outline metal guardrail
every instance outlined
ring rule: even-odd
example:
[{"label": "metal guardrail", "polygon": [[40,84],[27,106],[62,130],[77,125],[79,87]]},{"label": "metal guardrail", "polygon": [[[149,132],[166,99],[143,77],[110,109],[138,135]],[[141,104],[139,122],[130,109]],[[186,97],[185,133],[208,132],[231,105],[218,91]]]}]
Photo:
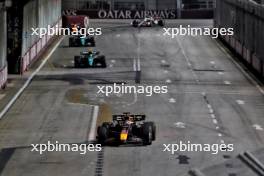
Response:
[{"label": "metal guardrail", "polygon": [[260,176],[263,176],[264,174],[264,164],[259,161],[253,154],[248,151],[245,152],[241,154],[239,154],[238,158],[244,163],[257,174]]}]

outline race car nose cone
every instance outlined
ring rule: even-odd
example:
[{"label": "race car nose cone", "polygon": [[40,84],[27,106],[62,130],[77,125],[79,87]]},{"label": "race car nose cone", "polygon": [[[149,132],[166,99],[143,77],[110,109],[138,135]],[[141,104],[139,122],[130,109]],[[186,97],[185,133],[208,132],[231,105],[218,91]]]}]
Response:
[{"label": "race car nose cone", "polygon": [[127,132],[121,132],[120,137],[121,142],[122,141],[126,141],[128,136]]}]

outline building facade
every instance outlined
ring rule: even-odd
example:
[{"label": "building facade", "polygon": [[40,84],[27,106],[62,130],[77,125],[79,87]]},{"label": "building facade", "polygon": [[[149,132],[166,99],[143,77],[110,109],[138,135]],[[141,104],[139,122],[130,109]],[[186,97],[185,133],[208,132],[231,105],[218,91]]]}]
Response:
[{"label": "building facade", "polygon": [[187,9],[200,9],[213,8],[214,0],[62,0],[62,6],[63,10],[70,9],[92,9],[96,10],[100,9],[111,10],[167,10],[183,8]]}]

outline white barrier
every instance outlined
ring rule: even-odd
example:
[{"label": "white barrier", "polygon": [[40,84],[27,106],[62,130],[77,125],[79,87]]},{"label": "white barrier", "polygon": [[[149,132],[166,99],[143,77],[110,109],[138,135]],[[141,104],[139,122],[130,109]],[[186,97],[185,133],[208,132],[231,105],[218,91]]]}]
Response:
[{"label": "white barrier", "polygon": [[0,87],[3,88],[5,87],[7,80],[7,66],[4,66],[0,71]]},{"label": "white barrier", "polygon": [[[25,54],[21,59],[21,74],[22,74],[26,71],[27,71],[30,65],[31,64],[36,60],[41,53],[47,46],[51,40],[52,40],[54,36],[50,36],[46,35],[45,36],[41,38],[31,46]],[[62,21],[63,20],[59,19],[56,24],[52,25],[54,26],[58,25],[60,28],[62,25]]]}]

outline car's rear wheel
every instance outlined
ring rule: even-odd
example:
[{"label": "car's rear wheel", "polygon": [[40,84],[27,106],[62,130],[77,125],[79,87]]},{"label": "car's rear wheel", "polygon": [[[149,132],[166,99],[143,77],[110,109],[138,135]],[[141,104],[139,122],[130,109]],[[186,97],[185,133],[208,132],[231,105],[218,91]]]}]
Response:
[{"label": "car's rear wheel", "polygon": [[109,127],[103,124],[103,125],[98,128],[98,139],[99,143],[104,144],[105,144],[105,143],[109,136]]},{"label": "car's rear wheel", "polygon": [[101,62],[101,66],[102,68],[106,68],[106,62],[104,57],[102,57]]},{"label": "car's rear wheel", "polygon": [[158,23],[159,26],[164,26],[164,21],[163,20],[159,20]]},{"label": "car's rear wheel", "polygon": [[81,57],[79,56],[75,56],[74,59],[74,66],[75,68],[79,68],[81,65]]},{"label": "car's rear wheel", "polygon": [[77,46],[77,43],[76,38],[72,37],[70,37],[69,40],[69,47],[73,47]]},{"label": "car's rear wheel", "polygon": [[153,125],[150,123],[144,123],[143,127],[142,131],[143,129],[143,144],[146,145],[150,145],[152,144],[153,134]]},{"label": "car's rear wheel", "polygon": [[99,56],[95,59],[94,63],[96,67],[106,68],[106,65],[105,56],[101,55],[103,56]]}]

